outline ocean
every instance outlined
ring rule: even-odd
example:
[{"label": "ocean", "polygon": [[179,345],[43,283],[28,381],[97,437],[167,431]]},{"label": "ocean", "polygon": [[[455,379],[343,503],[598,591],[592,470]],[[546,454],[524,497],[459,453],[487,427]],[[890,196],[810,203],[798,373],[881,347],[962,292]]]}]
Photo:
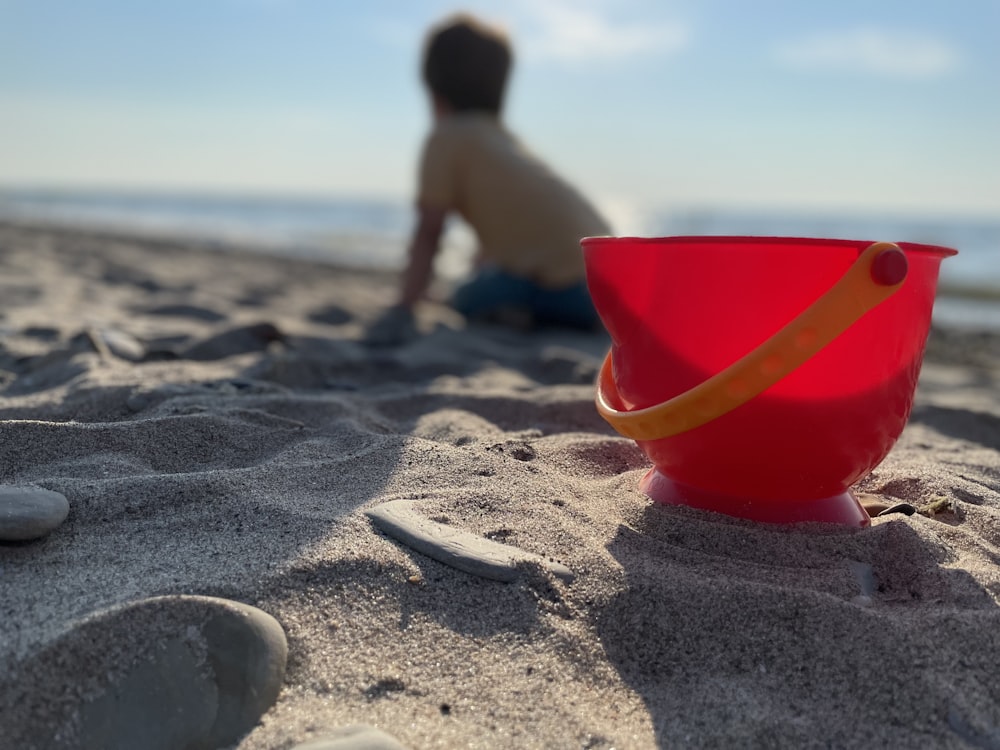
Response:
[{"label": "ocean", "polygon": [[[407,238],[414,215],[407,201],[358,197],[316,197],[246,196],[191,193],[0,189],[0,219],[41,222],[138,233],[151,236],[179,236],[238,245],[249,251],[300,257],[362,267],[396,269],[403,265]],[[920,242],[957,248],[959,255],[942,263],[941,293],[935,307],[935,318],[940,323],[965,327],[987,327],[1000,330],[1000,218],[916,217],[712,209],[684,210],[666,208],[622,211],[620,206],[607,212],[617,234],[653,236],[678,235],[739,235],[823,237]],[[467,269],[475,241],[470,232],[456,221],[446,236],[437,271],[445,277],[457,278]]]}]

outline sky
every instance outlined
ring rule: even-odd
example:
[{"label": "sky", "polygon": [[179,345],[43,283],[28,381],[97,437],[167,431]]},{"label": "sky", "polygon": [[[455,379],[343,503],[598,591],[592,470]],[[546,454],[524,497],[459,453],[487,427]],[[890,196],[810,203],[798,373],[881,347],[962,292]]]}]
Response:
[{"label": "sky", "polygon": [[429,106],[417,73],[425,28],[456,10],[467,10],[505,26],[514,41],[516,59],[503,120],[543,159],[603,206],[677,208],[765,208],[1000,218],[1000,0],[471,0],[464,4],[423,0],[0,0],[0,186],[181,190],[411,198],[420,146],[430,124]]}]

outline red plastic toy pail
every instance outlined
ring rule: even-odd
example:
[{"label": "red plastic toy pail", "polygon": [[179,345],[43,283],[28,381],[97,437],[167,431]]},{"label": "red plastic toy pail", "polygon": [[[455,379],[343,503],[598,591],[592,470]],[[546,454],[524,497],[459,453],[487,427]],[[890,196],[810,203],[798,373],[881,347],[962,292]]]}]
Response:
[{"label": "red plastic toy pail", "polygon": [[654,466],[640,487],[659,502],[684,504],[755,520],[775,522],[825,521],[864,527],[869,519],[848,488],[883,460],[901,433],[910,411],[930,323],[940,261],[956,251],[937,246],[824,239],[743,237],[589,238],[581,240],[591,296],[613,342],[598,385],[597,407],[616,429],[637,441]]}]

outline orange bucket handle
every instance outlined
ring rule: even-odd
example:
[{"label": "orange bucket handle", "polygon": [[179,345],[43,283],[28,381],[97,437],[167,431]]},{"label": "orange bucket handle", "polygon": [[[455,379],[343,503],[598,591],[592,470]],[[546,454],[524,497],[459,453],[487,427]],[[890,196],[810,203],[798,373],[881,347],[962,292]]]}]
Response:
[{"label": "orange bucket handle", "polygon": [[892,295],[902,286],[908,272],[908,263],[904,252],[896,244],[881,242],[870,245],[835,284],[815,302],[784,327],[752,351],[703,383],[660,404],[632,411],[617,410],[610,405],[606,393],[617,393],[611,351],[606,356],[597,381],[596,405],[598,412],[618,433],[635,440],[656,440],[691,430],[727,413],[748,401],[792,372],[820,351],[867,312]]}]

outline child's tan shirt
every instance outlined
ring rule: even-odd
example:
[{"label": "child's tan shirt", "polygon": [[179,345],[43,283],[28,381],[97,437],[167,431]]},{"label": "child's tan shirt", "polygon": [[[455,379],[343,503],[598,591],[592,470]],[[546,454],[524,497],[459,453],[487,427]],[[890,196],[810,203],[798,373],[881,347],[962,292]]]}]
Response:
[{"label": "child's tan shirt", "polygon": [[420,165],[418,203],[425,207],[457,211],[475,231],[479,239],[481,259],[509,273],[530,279],[542,286],[553,288],[567,287],[584,280],[585,275],[579,241],[583,236],[611,234],[608,225],[585,199],[530,152],[492,116],[479,113],[461,113],[442,117],[426,141]]}]

